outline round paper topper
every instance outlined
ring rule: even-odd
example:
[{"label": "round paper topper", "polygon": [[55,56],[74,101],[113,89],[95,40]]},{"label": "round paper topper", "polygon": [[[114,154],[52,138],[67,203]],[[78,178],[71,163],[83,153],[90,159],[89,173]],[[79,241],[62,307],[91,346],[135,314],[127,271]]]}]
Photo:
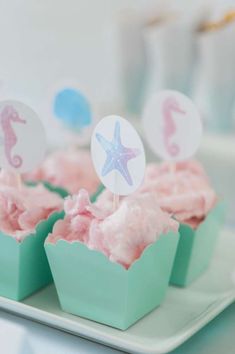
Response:
[{"label": "round paper topper", "polygon": [[145,107],[143,115],[143,125],[146,138],[152,150],[164,160],[168,160],[177,161],[184,160],[190,157],[195,153],[199,146],[202,134],[202,125],[199,112],[197,110],[193,102],[186,96],[176,91],[164,90],[157,93],[148,101]]},{"label": "round paper topper", "polygon": [[78,132],[87,127],[92,123],[92,117],[90,105],[88,101],[84,95],[78,90],[74,88],[70,87],[64,87],[59,90],[56,94],[54,98],[53,107],[53,112],[55,116],[62,121],[69,128],[77,131]]},{"label": "round paper topper", "polygon": [[91,154],[96,171],[103,184],[113,193],[117,195],[127,195],[135,191],[140,185],[144,178],[145,166],[145,154],[142,142],[138,134],[131,124],[127,120],[115,115],[104,117],[97,125],[93,133],[91,141]]},{"label": "round paper topper", "polygon": [[20,102],[11,100],[10,100],[0,102],[0,167],[20,173],[29,171],[35,167],[40,163],[44,156],[46,148],[46,137],[44,129],[40,120],[35,112],[28,106]]}]

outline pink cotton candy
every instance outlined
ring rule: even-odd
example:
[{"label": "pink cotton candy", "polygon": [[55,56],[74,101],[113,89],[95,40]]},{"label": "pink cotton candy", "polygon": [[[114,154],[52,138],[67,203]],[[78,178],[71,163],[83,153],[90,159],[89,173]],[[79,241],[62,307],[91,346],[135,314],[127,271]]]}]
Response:
[{"label": "pink cotton candy", "polygon": [[7,173],[1,170],[0,175],[0,228],[1,232],[14,237],[19,241],[23,240],[28,234],[35,232],[36,227],[39,222],[47,219],[50,215],[52,213],[56,211],[62,210],[62,206],[63,200],[58,195],[47,190],[44,186],[40,185],[36,187],[28,187],[24,185],[19,186],[15,173]]},{"label": "pink cotton candy", "polygon": [[59,220],[55,225],[52,233],[47,237],[47,242],[56,243],[60,238],[69,241],[79,241],[84,243],[91,249],[99,251],[105,254],[110,260],[121,264],[127,268],[137,259],[139,258],[146,247],[157,240],[161,235],[171,230],[175,232],[178,230],[178,223],[171,218],[169,214],[162,211],[158,205],[154,196],[147,194],[124,198],[121,202],[117,210],[113,212],[112,209],[107,210],[107,206],[103,207],[98,203],[91,204],[89,200],[88,194],[85,190],[81,190],[76,196],[66,198],[64,205],[66,215],[64,220]]},{"label": "pink cotton candy", "polygon": [[66,150],[62,150],[56,151],[47,156],[41,166],[32,172],[24,175],[24,179],[28,181],[45,181],[50,183],[56,186],[61,187],[65,189],[72,194],[77,193],[80,188],[84,188],[88,191],[90,195],[95,193],[100,183],[93,166],[92,160],[89,152],[85,150],[80,150],[73,148]]},{"label": "pink cotton candy", "polygon": [[[134,261],[140,257],[143,251],[148,245],[153,243],[159,238],[161,234],[166,233],[171,230],[177,231],[178,225],[176,221],[171,219],[169,215],[161,210],[158,205],[155,198],[149,194],[144,194],[137,197],[130,197],[123,199],[117,211],[106,218],[101,222],[97,226],[93,231],[92,228],[88,245],[89,246],[94,249],[101,250],[100,247],[104,246],[104,251],[111,260],[119,263],[128,268]],[[100,246],[100,235],[102,235],[102,243]]]},{"label": "pink cotton candy", "polygon": [[161,208],[174,216],[179,222],[189,224],[192,228],[197,228],[199,224],[203,221],[206,216],[216,203],[217,199],[216,195],[210,184],[203,168],[197,161],[189,161],[187,162],[180,162],[173,165],[169,163],[155,164],[150,164],[147,166],[145,179],[143,184],[139,191],[142,193],[149,192],[155,195]]}]

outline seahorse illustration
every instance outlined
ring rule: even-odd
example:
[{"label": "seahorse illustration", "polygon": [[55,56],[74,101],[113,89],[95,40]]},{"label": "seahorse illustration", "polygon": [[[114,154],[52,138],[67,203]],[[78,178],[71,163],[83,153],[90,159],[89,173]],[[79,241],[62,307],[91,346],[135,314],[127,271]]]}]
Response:
[{"label": "seahorse illustration", "polygon": [[17,111],[12,106],[8,105],[3,108],[3,109],[0,115],[0,123],[4,136],[4,143],[5,155],[9,164],[14,168],[18,168],[22,165],[23,161],[21,156],[17,155],[11,156],[11,153],[13,148],[16,144],[18,139],[16,135],[12,126],[12,122],[16,122],[24,124],[26,124],[26,121],[20,117]]},{"label": "seahorse illustration", "polygon": [[171,137],[173,136],[176,131],[176,125],[173,118],[172,113],[175,112],[183,114],[187,113],[181,109],[177,101],[174,97],[170,96],[171,97],[167,97],[163,103],[162,108],[164,120],[164,126],[163,130],[164,142],[166,149],[170,156],[175,157],[179,154],[180,150],[179,146],[177,144],[173,143],[170,142]]}]

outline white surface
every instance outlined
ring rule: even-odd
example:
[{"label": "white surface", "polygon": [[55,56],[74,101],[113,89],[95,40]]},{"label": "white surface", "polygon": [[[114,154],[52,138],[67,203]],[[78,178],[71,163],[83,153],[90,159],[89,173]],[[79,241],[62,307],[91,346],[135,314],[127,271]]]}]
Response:
[{"label": "white surface", "polygon": [[70,136],[51,116],[48,111],[51,104],[51,92],[62,82],[73,82],[88,98],[92,104],[99,107],[103,114],[103,107],[108,107],[108,114],[117,112],[122,96],[121,82],[119,63],[118,20],[121,11],[130,7],[141,11],[154,1],[156,7],[156,0],[101,0],[97,1],[91,0],[50,0],[46,1],[28,0],[13,0],[9,1],[2,1],[0,16],[0,39],[1,45],[0,68],[0,98],[21,100],[33,107],[43,120],[50,142],[54,145],[61,145],[69,141]]},{"label": "white surface", "polygon": [[[13,354],[90,354],[90,353],[99,354],[113,354],[120,353],[115,350],[98,344],[57,330],[13,315],[2,311],[0,311],[0,315],[4,328],[11,322],[13,328],[17,323],[17,327],[21,328],[21,332],[27,333],[27,345],[23,348],[19,346],[17,351]],[[12,354],[10,351],[11,346],[11,342],[14,337],[14,331],[12,331],[6,337],[4,342],[0,341],[0,354]]]},{"label": "white surface", "polygon": [[[213,132],[224,132],[229,133],[234,128],[235,100],[235,73],[234,69],[235,53],[235,43],[234,39],[235,33],[235,23],[234,22],[217,31],[209,31],[201,32],[198,38],[198,62],[197,62],[192,90],[192,97],[200,111],[208,131]],[[219,15],[223,18],[223,12]]]},{"label": "white surface", "polygon": [[[30,349],[29,354],[93,354],[114,354],[123,353],[87,340],[56,330],[32,321],[28,320],[0,311],[0,318],[8,323],[17,324],[27,332]],[[235,303],[234,303],[209,324],[177,349],[170,354],[222,354],[229,354],[233,353],[235,345],[234,329],[235,311]],[[1,349],[4,354],[7,354],[8,344],[11,340],[12,336],[7,338],[5,347],[1,346]],[[16,354],[28,354],[27,352],[19,352]]]},{"label": "white surface", "polygon": [[157,309],[126,331],[123,332],[112,328],[68,314],[64,313],[60,310],[54,287],[49,287],[28,298],[22,303],[15,302],[4,298],[0,298],[0,307],[49,325],[82,336],[128,351],[135,353],[166,353],[178,346],[190,337],[222,311],[226,307],[235,300],[235,285],[232,278],[235,267],[234,255],[235,243],[235,232],[224,231],[221,235],[213,261],[209,270],[189,287],[185,289],[170,287],[165,301],[161,307]]},{"label": "white surface", "polygon": [[219,197],[225,201],[227,208],[226,216],[229,223],[235,223],[235,190],[234,186],[235,166],[235,135],[205,135],[203,138],[202,143],[198,152],[197,156],[203,164],[206,170]]},{"label": "white surface", "polygon": [[[29,343],[26,330],[19,325],[15,324],[12,323],[12,322],[1,319],[0,322],[0,349],[2,354],[4,349],[4,354],[27,354],[31,353],[31,351],[29,347]],[[9,340],[10,338],[14,338],[14,340]]]},{"label": "white surface", "polygon": [[[202,14],[203,7],[201,7],[199,12],[195,7],[193,11],[187,11],[187,6],[182,6],[180,10],[174,9],[166,11],[165,15],[169,19],[165,21],[156,21],[156,25],[147,26],[144,30],[144,36],[149,65],[148,70],[148,80],[146,96],[153,94],[156,90],[163,89],[173,89],[188,93],[191,87],[192,75],[195,63],[196,44],[197,36],[195,29],[205,13]],[[164,16],[164,11],[160,8],[158,12],[159,17]],[[176,0],[170,3],[176,3]]]},{"label": "white surface", "polygon": [[0,17],[0,38],[1,44],[0,73],[1,87],[5,93],[12,95],[19,99],[25,99],[36,107],[46,103],[48,90],[59,81],[63,80],[72,79],[77,82],[80,88],[93,102],[116,101],[119,93],[118,46],[116,28],[115,24],[119,15],[120,11],[129,7],[141,10],[147,7],[154,0],[120,0],[116,1],[106,0],[59,0],[38,1],[34,0],[13,0],[2,2]]},{"label": "white surface", "polygon": [[1,45],[0,68],[0,91],[2,95],[22,100],[33,106],[37,110],[48,103],[49,93],[52,87],[63,80],[73,80],[92,102],[118,102],[123,92],[120,85],[119,50],[117,29],[116,25],[121,11],[130,8],[142,13],[159,13],[159,2],[164,9],[169,3],[185,12],[191,8],[197,8],[206,0],[197,0],[196,5],[194,1],[182,0],[77,0],[50,0],[46,1],[26,0],[13,0],[9,1],[2,1],[0,17],[0,39]]}]

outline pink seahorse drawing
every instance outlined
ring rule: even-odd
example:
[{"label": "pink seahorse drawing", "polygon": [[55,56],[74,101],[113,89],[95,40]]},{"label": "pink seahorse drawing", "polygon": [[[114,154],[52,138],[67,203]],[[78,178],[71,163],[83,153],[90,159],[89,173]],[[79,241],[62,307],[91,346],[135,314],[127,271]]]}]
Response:
[{"label": "pink seahorse drawing", "polygon": [[170,156],[175,157],[179,154],[180,150],[179,146],[175,143],[172,143],[171,140],[172,137],[176,131],[176,125],[173,118],[173,112],[184,114],[186,113],[185,111],[181,109],[177,101],[173,96],[168,96],[165,100],[162,105],[162,109],[164,121],[163,133],[164,139],[164,144],[168,153]]},{"label": "pink seahorse drawing", "polygon": [[12,167],[17,168],[21,167],[23,161],[21,156],[17,155],[12,156],[12,150],[13,148],[16,144],[18,140],[14,130],[12,126],[12,122],[16,122],[24,124],[26,124],[26,121],[20,117],[17,111],[12,106],[8,105],[3,108],[3,109],[0,115],[0,123],[4,136],[4,143],[5,155],[7,159],[8,162]]}]

